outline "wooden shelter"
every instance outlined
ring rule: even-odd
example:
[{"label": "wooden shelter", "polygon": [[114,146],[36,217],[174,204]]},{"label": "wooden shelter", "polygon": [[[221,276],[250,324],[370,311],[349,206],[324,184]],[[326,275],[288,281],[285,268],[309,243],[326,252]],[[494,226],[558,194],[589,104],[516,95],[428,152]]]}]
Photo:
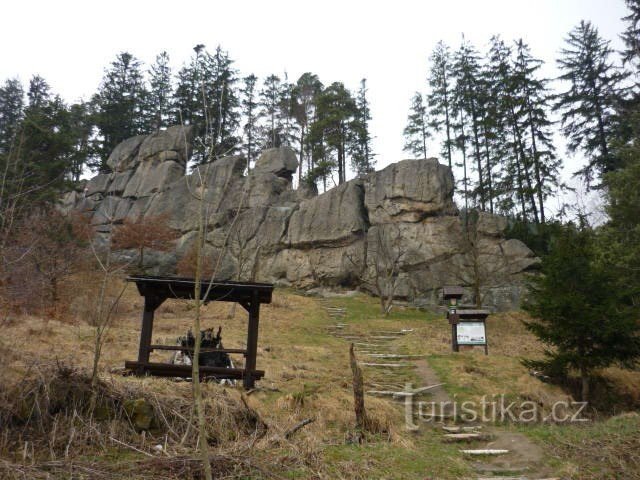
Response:
[{"label": "wooden shelter", "polygon": [[[260,304],[271,303],[273,288],[272,284],[248,282],[214,281],[201,281],[201,299],[206,303],[213,301],[235,302],[241,305],[248,313],[247,340],[245,349],[202,349],[201,352],[240,353],[245,356],[244,368],[233,368],[200,366],[199,370],[201,378],[212,377],[219,379],[241,379],[245,389],[253,388],[255,380],[264,377],[264,371],[256,369]],[[150,362],[150,353],[154,350],[169,350],[191,352],[192,348],[176,345],[155,345],[151,343],[155,310],[167,299],[194,299],[195,279],[157,276],[131,276],[126,281],[135,282],[139,292],[144,298],[144,307],[142,318],[138,361],[125,361],[125,368],[133,371],[138,375],[148,374],[157,376],[180,377],[191,377],[192,367],[188,365],[177,365],[168,363]],[[199,339],[199,332],[195,332],[196,339]]]}]

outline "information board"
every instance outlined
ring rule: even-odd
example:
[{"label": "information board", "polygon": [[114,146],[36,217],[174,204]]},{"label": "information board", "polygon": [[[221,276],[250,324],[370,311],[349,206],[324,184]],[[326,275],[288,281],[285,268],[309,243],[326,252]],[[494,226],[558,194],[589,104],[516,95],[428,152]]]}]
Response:
[{"label": "information board", "polygon": [[456,325],[457,341],[457,345],[486,345],[485,325],[484,322],[461,322]]}]

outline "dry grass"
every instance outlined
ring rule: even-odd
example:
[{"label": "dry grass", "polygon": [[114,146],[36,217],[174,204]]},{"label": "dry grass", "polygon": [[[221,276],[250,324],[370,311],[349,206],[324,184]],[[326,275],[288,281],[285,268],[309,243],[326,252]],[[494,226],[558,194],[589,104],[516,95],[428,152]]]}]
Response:
[{"label": "dry grass", "polygon": [[[208,383],[203,386],[214,447],[212,453],[220,478],[426,478],[461,478],[469,473],[455,446],[440,444],[437,435],[411,435],[403,430],[403,412],[399,406],[377,398],[366,397],[367,412],[381,427],[365,446],[350,445],[355,422],[347,341],[328,335],[332,321],[316,299],[277,288],[272,304],[261,307],[258,366],[267,373],[257,389],[243,399],[241,389]],[[199,464],[191,456],[194,440],[190,434],[182,441],[189,423],[191,384],[168,379],[123,377],[119,372],[125,361],[137,358],[142,301],[134,285],[128,285],[104,344],[101,371],[105,398],[112,398],[116,414],[105,421],[82,417],[91,427],[76,439],[67,458],[59,443],[50,448],[53,421],[4,441],[0,458],[0,478],[46,478],[45,472],[66,479],[63,469],[75,468],[73,478],[200,478]],[[393,341],[398,353],[424,354],[445,383],[449,394],[463,400],[501,393],[547,405],[568,395],[559,388],[532,378],[520,362],[521,357],[536,358],[542,354],[542,346],[522,327],[522,313],[493,314],[488,322],[489,356],[477,349],[450,355],[450,328],[443,316],[397,307],[388,318],[381,315],[376,299],[359,296],[331,299],[331,305],[346,307],[348,314],[344,320],[350,333],[365,334],[375,330],[413,329],[413,333]],[[0,389],[26,380],[22,391],[42,391],[43,379],[60,364],[73,365],[80,370],[74,374],[84,379],[82,369],[91,366],[93,330],[88,320],[92,305],[92,279],[88,275],[72,284],[68,313],[55,319],[31,316],[15,317],[3,325],[0,350],[3,366]],[[167,300],[156,313],[153,343],[172,344],[192,326],[192,305],[186,301]],[[247,313],[239,307],[229,319],[231,304],[219,302],[203,307],[203,328],[221,326],[225,348],[244,347]],[[119,407],[126,399],[147,398],[163,421],[155,431],[137,432]],[[626,395],[637,399],[640,391],[639,373],[610,369],[605,373]],[[364,367],[365,381],[370,385],[377,382],[420,383],[414,371],[388,374]],[[79,428],[72,412],[58,416],[58,442],[66,443],[71,426]],[[266,430],[243,427],[243,416],[250,414],[266,425]],[[287,439],[284,432],[308,417],[315,420]],[[152,359],[165,362],[171,354],[157,351]],[[157,454],[152,446],[167,442],[166,454]],[[242,356],[236,355],[233,361],[242,365]],[[126,445],[109,440],[112,436]],[[75,398],[70,404],[83,404]],[[46,447],[35,448],[37,442]]]}]

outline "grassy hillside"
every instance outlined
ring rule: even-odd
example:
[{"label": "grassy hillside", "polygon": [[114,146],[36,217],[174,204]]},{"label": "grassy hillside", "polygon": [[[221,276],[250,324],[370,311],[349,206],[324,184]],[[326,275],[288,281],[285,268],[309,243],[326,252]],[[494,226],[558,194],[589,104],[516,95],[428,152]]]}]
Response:
[{"label": "grassy hillside", "polygon": [[[362,295],[319,300],[292,291],[276,290],[273,303],[262,308],[257,368],[266,370],[265,378],[250,395],[237,388],[208,383],[204,386],[215,470],[220,478],[288,478],[437,479],[477,478],[473,461],[460,453],[460,445],[443,442],[441,427],[423,421],[417,433],[405,430],[403,403],[367,395],[366,406],[377,427],[364,444],[353,443],[355,421],[348,349],[350,340],[333,335],[330,326],[337,324],[324,307],[344,308],[343,330],[355,339],[376,332],[412,330],[389,343],[397,355],[426,355],[426,362],[444,384],[445,394],[458,401],[478,400],[487,395],[505,394],[509,399],[534,401],[544,410],[557,400],[570,399],[565,391],[531,377],[518,359],[540,355],[543,349],[522,327],[519,313],[492,315],[488,323],[489,357],[478,350],[450,354],[450,327],[442,315],[397,307],[388,318],[380,315],[376,300]],[[75,478],[199,478],[198,462],[193,459],[193,429],[189,427],[191,384],[168,379],[125,377],[120,370],[126,359],[136,359],[142,301],[132,285],[124,295],[106,343],[102,360],[99,408],[93,416],[84,415],[88,396],[85,372],[91,364],[93,330],[84,317],[86,308],[74,307],[65,321],[16,316],[5,319],[0,340],[0,354],[4,367],[0,374],[0,419],[4,422],[0,436],[0,478],[21,478]],[[543,452],[534,461],[546,471],[569,478],[639,478],[638,454],[640,418],[633,413],[620,417],[567,427],[547,424],[526,427],[514,425],[490,426],[494,435],[520,435]],[[204,327],[222,327],[225,347],[242,347],[246,326],[245,310],[214,302],[204,307]],[[188,302],[173,300],[164,303],[156,316],[153,342],[171,344],[190,327],[192,307]],[[382,385],[426,385],[419,368],[384,369],[363,366],[367,389],[380,389]],[[640,374],[610,371],[611,384],[628,398],[640,389]],[[151,425],[144,429],[136,428],[131,412],[135,401],[150,407]],[[286,438],[287,431],[306,418],[314,421]],[[360,362],[371,362],[363,345],[356,353]],[[585,461],[583,450],[597,455],[598,460]],[[167,360],[169,353],[154,353],[154,360]]]}]

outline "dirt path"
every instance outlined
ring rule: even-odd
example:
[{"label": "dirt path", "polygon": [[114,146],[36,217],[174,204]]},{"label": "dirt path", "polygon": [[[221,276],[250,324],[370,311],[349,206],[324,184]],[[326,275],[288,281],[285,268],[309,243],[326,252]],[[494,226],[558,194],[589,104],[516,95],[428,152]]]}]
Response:
[{"label": "dirt path", "polygon": [[[546,465],[542,449],[525,435],[517,432],[511,432],[496,426],[460,423],[451,414],[451,399],[444,386],[440,385],[421,394],[420,399],[439,405],[450,405],[443,410],[437,409],[445,416],[437,416],[427,423],[421,423],[420,427],[425,435],[434,435],[438,429],[450,428],[445,433],[458,426],[469,428],[474,426],[473,432],[480,434],[482,439],[460,442],[460,450],[507,450],[508,453],[492,456],[472,456],[461,452],[478,475],[470,478],[481,480],[536,480],[540,479],[557,480],[553,475],[551,469]],[[327,327],[330,334],[356,344],[357,350],[362,354],[372,353],[368,350],[374,348],[378,353],[383,352],[392,355],[395,350],[393,339],[406,334],[411,334],[412,330],[402,330],[391,335],[374,331],[363,334],[350,333],[348,324],[342,323],[347,314],[346,308],[333,306],[326,298],[319,301],[334,323]],[[368,386],[403,391],[404,385],[393,382],[394,374],[398,370],[387,365],[400,360],[377,360],[380,364],[376,372],[369,376]],[[410,367],[415,369],[419,381],[415,388],[437,385],[442,383],[438,376],[426,359],[405,358],[402,362],[402,368]],[[430,425],[435,428],[424,429],[424,425]],[[443,436],[443,441],[452,439]]]},{"label": "dirt path", "polygon": [[[478,475],[477,479],[495,479],[528,480],[554,478],[552,470],[546,465],[542,448],[522,433],[506,431],[502,428],[493,426],[489,427],[483,426],[481,432],[485,435],[489,435],[491,440],[479,441],[463,445],[460,449],[478,449],[509,450],[506,454],[494,456],[486,456],[476,459],[469,456],[469,463]],[[436,373],[430,366],[426,359],[414,361],[417,368],[416,371],[423,385],[433,385],[441,383]],[[437,402],[450,402],[451,400],[444,387],[440,386],[430,391],[431,395],[430,401]],[[445,422],[449,424],[454,422]]]}]

